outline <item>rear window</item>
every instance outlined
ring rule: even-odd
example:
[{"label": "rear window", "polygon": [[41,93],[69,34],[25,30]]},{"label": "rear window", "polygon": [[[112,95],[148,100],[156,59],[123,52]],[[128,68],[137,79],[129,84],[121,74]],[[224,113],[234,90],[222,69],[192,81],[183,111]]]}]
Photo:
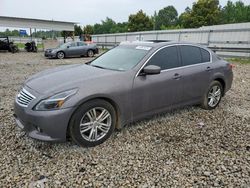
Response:
[{"label": "rear window", "polygon": [[210,62],[210,54],[207,50],[200,48],[202,57],[202,62]]}]

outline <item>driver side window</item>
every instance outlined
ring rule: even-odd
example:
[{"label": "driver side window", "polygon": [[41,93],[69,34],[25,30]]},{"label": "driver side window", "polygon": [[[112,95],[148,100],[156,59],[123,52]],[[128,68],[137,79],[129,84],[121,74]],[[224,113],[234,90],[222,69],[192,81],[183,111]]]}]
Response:
[{"label": "driver side window", "polygon": [[75,47],[76,46],[75,42],[72,42],[72,44],[71,42],[69,46],[71,47]]},{"label": "driver side window", "polygon": [[168,47],[164,48],[159,51],[148,61],[147,65],[155,65],[160,67],[162,71],[163,70],[170,69],[179,67],[181,66],[180,63],[178,55],[178,50],[176,46],[171,46],[173,47]]}]

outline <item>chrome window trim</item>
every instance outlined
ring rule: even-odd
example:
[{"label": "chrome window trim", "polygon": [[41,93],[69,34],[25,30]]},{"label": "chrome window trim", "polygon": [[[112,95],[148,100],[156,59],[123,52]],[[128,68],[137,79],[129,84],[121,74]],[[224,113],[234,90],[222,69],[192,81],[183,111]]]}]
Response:
[{"label": "chrome window trim", "polygon": [[141,67],[138,72],[137,72],[135,77],[139,77],[138,76],[141,71],[152,57],[158,52],[163,49],[168,47],[179,46],[191,46],[200,48],[206,50],[208,53],[209,51],[210,56],[210,60],[209,62],[205,62],[191,65],[182,66],[174,68],[161,70],[161,72],[166,72],[171,70],[175,70],[177,69],[191,67],[201,65],[201,64],[212,63],[212,55],[211,51],[210,51],[205,48],[204,47],[192,44],[169,44],[171,45],[164,46],[155,51],[145,62]]}]

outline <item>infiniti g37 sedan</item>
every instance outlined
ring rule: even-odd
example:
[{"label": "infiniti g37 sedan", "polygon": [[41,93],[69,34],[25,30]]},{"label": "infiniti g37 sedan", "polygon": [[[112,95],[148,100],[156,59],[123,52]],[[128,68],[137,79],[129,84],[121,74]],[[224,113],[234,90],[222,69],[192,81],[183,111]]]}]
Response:
[{"label": "infiniti g37 sedan", "polygon": [[216,108],[225,94],[231,87],[233,76],[232,69],[232,65],[221,59],[209,49],[195,44],[167,42],[133,42],[129,43],[123,43],[90,62],[86,64],[69,65],[59,67],[41,72],[31,77],[24,83],[22,88],[16,97],[15,102],[14,114],[17,125],[25,131],[30,137],[45,141],[66,141],[69,137],[76,143],[81,146],[91,147],[102,143],[109,138],[115,128],[120,129],[126,124],[160,113],[183,106],[200,104],[205,109],[210,110]]},{"label": "infiniti g37 sedan", "polygon": [[70,57],[83,56],[93,57],[96,54],[98,54],[98,49],[96,45],[97,44],[90,44],[83,42],[79,41],[81,42],[70,42],[60,45],[56,48],[50,49],[46,49],[44,55],[49,58],[55,58],[62,59],[66,57]]}]

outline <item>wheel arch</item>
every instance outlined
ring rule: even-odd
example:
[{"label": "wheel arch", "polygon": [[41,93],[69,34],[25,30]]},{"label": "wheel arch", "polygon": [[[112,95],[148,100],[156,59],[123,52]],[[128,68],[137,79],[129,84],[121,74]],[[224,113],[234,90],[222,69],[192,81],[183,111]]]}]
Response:
[{"label": "wheel arch", "polygon": [[62,50],[60,50],[56,52],[56,56],[59,52],[63,52],[64,53],[64,57],[66,57],[66,53]]},{"label": "wheel arch", "polygon": [[220,82],[223,88],[223,97],[225,94],[226,82],[225,81],[222,77],[218,77],[213,80]]},{"label": "wheel arch", "polygon": [[74,114],[80,107],[82,105],[85,103],[96,100],[102,100],[106,101],[111,104],[114,108],[116,113],[117,118],[116,118],[117,120],[115,128],[119,130],[122,128],[121,117],[121,111],[119,106],[114,100],[109,97],[105,96],[96,96],[94,97],[90,97],[86,99],[81,101],[77,104],[77,108],[73,111],[70,117],[67,128],[66,136],[69,137],[68,132],[69,134],[69,127],[71,120],[72,122],[72,117]]}]

